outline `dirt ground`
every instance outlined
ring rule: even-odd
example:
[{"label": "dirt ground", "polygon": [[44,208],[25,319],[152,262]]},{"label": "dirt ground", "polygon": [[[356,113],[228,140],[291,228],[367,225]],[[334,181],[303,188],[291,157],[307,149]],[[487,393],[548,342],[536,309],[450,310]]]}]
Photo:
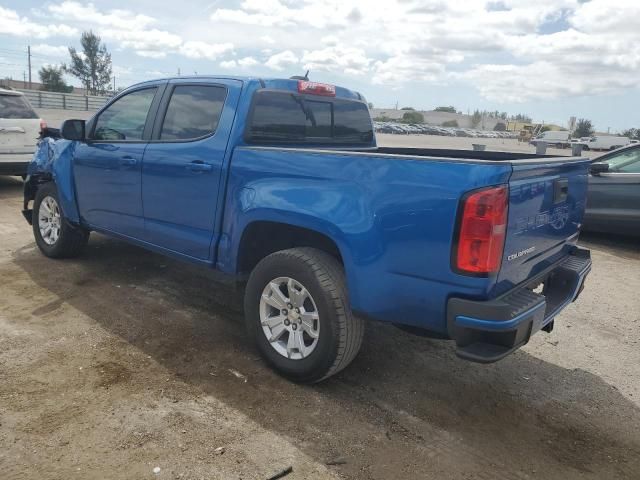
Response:
[{"label": "dirt ground", "polygon": [[186,265],[120,242],[93,234],[87,252],[78,259],[61,261],[48,260],[36,250],[30,228],[21,216],[21,181],[0,176],[0,479],[266,479],[290,465],[294,470],[284,479],[636,479],[640,478],[640,249],[638,242],[602,236],[583,236],[583,243],[593,250],[594,268],[580,300],[560,314],[553,334],[538,333],[527,346],[496,365],[479,365],[457,360],[451,343],[412,336],[389,325],[370,322],[361,354],[345,372],[317,386],[300,386],[286,382],[269,370],[244,338],[239,295],[208,270]]}]

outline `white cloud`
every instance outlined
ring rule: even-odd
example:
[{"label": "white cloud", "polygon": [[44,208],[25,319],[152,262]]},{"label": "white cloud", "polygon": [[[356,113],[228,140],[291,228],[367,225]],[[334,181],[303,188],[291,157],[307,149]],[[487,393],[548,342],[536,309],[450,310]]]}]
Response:
[{"label": "white cloud", "polygon": [[85,22],[103,26],[125,30],[143,29],[154,23],[155,19],[146,15],[140,14],[136,14],[127,10],[112,10],[107,13],[100,12],[92,3],[83,4],[73,1],[63,1],[60,5],[52,4],[48,6],[48,10],[54,17],[67,20],[74,20],[80,22]]},{"label": "white cloud", "polygon": [[305,51],[302,57],[304,68],[313,71],[323,70],[324,71],[341,71],[349,75],[360,75],[366,73],[370,64],[372,61],[362,49],[356,48],[334,46],[330,46],[322,49],[310,51]]},{"label": "white cloud", "polygon": [[64,57],[68,57],[69,53],[67,46],[55,46],[47,44],[37,44],[32,46],[31,45],[31,50],[34,55],[43,55],[43,56],[59,58]]},{"label": "white cloud", "polygon": [[170,54],[176,53],[192,59],[202,59],[215,60],[224,54],[232,51],[234,46],[230,43],[212,43],[194,40],[184,40],[181,35],[153,27],[157,22],[156,18],[127,10],[115,9],[107,11],[101,11],[93,3],[83,4],[74,1],[66,0],[59,4],[52,4],[48,6],[48,11],[53,17],[67,21],[82,23],[83,29],[92,28],[107,42],[115,42],[120,49],[131,49],[139,56],[158,59],[163,58]]},{"label": "white cloud", "polygon": [[291,50],[287,50],[270,56],[265,63],[267,67],[274,70],[281,71],[288,67],[292,66],[300,62],[298,58]]},{"label": "white cloud", "polygon": [[260,62],[253,57],[249,56],[238,60],[238,65],[246,68],[255,66],[259,64]]},{"label": "white cloud", "polygon": [[48,38],[54,36],[70,36],[78,34],[78,30],[65,24],[40,24],[32,21],[25,17],[20,17],[16,11],[0,6],[0,34],[4,34],[25,37],[31,37],[41,39]]},{"label": "white cloud", "polygon": [[442,79],[446,71],[444,64],[440,62],[433,61],[419,57],[403,56],[396,56],[383,61],[377,61],[374,65],[374,72],[371,83],[383,85],[393,88],[398,88],[408,82],[434,82]]},{"label": "white cloud", "polygon": [[188,41],[181,45],[179,51],[184,55],[189,58],[197,59],[204,58],[211,60],[215,60],[224,54],[233,51],[234,46],[230,43],[213,44],[200,41]]},{"label": "white cloud", "polygon": [[243,0],[240,9],[221,8],[214,11],[210,17],[213,22],[225,22],[268,27],[288,27],[302,25],[323,29],[327,28],[342,27],[361,21],[363,15],[358,6],[358,2],[353,0],[342,2],[335,0],[325,0],[321,2],[305,0],[296,3],[280,0]]},{"label": "white cloud", "polygon": [[99,32],[103,36],[106,41],[115,41],[123,48],[132,49],[139,55],[148,57],[159,58],[166,56],[167,52],[178,49],[182,43],[181,37],[166,31],[154,29],[146,30],[128,30],[104,29]]},{"label": "white cloud", "polygon": [[[212,6],[212,12],[190,22],[189,29],[180,29],[178,19],[160,18],[163,8],[151,11],[104,8],[77,0],[54,0],[28,18],[0,6],[0,34],[40,39],[66,35],[78,36],[80,31],[91,29],[103,37],[113,51],[130,50],[141,56],[159,59],[166,57],[172,71],[176,66],[175,55],[195,60],[213,60],[226,69],[246,68],[281,71],[295,68],[365,78],[373,84],[399,88],[411,83],[432,84],[452,81],[477,88],[482,95],[497,101],[558,98],[562,96],[617,92],[637,86],[640,78],[640,0],[535,0],[477,0],[471,1],[429,0],[341,0],[238,0],[222,7]],[[54,56],[54,50],[41,50],[41,55]],[[51,45],[65,44],[54,40]]]},{"label": "white cloud", "polygon": [[237,62],[234,60],[229,60],[227,61],[223,61],[219,64],[221,68],[228,69],[233,69],[237,67]]}]

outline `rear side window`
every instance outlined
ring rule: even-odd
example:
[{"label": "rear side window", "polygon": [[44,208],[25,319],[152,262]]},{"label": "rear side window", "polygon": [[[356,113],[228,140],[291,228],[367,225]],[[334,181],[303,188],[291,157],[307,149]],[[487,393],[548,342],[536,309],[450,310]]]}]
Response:
[{"label": "rear side window", "polygon": [[95,140],[118,141],[134,141],[142,139],[148,113],[157,88],[147,88],[149,89],[138,90],[121,97],[105,109],[100,115],[97,120],[93,137]]},{"label": "rear side window", "polygon": [[373,141],[373,131],[368,106],[363,102],[332,98],[318,98],[286,92],[260,91],[254,95],[254,102],[246,134],[247,140],[252,143],[307,143],[323,145],[360,145],[367,146]]},{"label": "rear side window", "polygon": [[0,95],[0,118],[11,119],[35,119],[39,118],[26,99],[21,95]]},{"label": "rear side window", "polygon": [[226,96],[226,88],[217,86],[187,85],[175,87],[172,94],[163,123],[160,136],[160,140],[182,140],[199,138],[211,134],[216,131]]}]

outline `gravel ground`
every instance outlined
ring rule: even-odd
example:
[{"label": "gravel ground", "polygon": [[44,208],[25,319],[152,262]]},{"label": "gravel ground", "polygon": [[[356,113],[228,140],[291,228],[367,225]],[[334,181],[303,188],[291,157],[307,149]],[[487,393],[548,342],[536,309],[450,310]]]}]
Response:
[{"label": "gravel ground", "polygon": [[560,314],[553,334],[538,333],[525,348],[497,364],[479,365],[457,360],[451,343],[412,336],[389,325],[370,322],[361,355],[344,372],[322,384],[310,387],[291,384],[271,372],[244,338],[239,294],[208,270],[188,265],[94,234],[83,257],[64,261],[47,260],[36,250],[29,227],[21,216],[21,182],[0,176],[0,477],[8,479],[264,479],[291,465],[289,479],[637,479],[640,471],[640,245],[635,241],[584,234],[582,243],[593,250],[594,268],[580,300]]}]

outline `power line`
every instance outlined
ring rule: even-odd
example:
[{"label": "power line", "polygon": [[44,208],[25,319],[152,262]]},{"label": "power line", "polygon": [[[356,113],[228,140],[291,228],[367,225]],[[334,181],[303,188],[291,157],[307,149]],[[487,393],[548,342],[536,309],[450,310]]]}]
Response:
[{"label": "power line", "polygon": [[31,48],[29,44],[27,47],[28,62],[29,82],[29,89],[33,88],[32,87],[32,77],[31,58]]}]

